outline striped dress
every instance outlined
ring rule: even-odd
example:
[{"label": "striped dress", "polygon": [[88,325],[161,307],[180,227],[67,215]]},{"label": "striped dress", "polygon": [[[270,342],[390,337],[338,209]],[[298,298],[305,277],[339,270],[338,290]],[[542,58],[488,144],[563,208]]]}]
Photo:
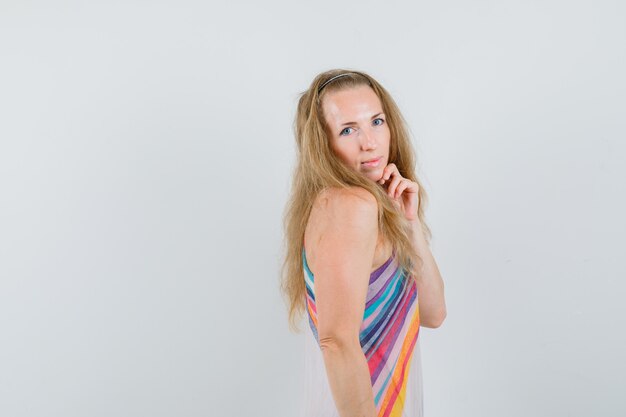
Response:
[{"label": "striped dress", "polygon": [[[399,266],[394,250],[390,258],[370,275],[363,320],[360,329],[360,343],[368,364],[375,403],[378,417],[423,417],[423,398],[421,361],[418,337],[420,325],[417,292],[417,288],[414,282],[409,283],[404,269]],[[310,330],[305,331],[305,404],[304,417],[339,417],[329,385],[322,353],[320,349],[317,328],[317,317],[315,301],[314,276],[308,266],[305,249],[302,253],[303,268],[306,285],[306,308]]]}]

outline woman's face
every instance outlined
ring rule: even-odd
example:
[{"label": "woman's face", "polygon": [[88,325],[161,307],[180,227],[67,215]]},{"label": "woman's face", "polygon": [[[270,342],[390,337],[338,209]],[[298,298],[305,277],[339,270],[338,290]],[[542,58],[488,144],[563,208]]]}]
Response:
[{"label": "woman's face", "polygon": [[356,87],[327,93],[324,97],[322,103],[322,108],[329,132],[331,147],[334,152],[347,166],[355,169],[374,181],[378,181],[382,176],[382,171],[388,163],[390,140],[390,131],[379,98],[369,86],[358,86]]}]

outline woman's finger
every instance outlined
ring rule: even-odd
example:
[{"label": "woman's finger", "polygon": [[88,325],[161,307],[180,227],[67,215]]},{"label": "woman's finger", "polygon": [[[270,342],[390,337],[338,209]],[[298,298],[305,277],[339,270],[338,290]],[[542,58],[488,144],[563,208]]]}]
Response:
[{"label": "woman's finger", "polygon": [[405,179],[399,184],[394,193],[394,198],[399,198],[404,191],[409,185],[408,181]]},{"label": "woman's finger", "polygon": [[392,175],[391,181],[388,186],[388,194],[391,198],[395,198],[396,188],[401,182],[404,179],[396,168],[392,171],[391,175]]},{"label": "woman's finger", "polygon": [[397,171],[398,171],[397,167],[394,163],[390,163],[383,169],[382,178],[383,180],[387,181],[390,177],[394,170]]}]

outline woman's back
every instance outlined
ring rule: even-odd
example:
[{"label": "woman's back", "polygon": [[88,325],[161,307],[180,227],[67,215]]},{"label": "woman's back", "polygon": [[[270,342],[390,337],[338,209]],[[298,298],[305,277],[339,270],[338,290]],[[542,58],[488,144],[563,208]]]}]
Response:
[{"label": "woman's back", "polygon": [[[418,337],[420,325],[416,282],[409,280],[405,270],[399,264],[394,252],[370,274],[359,333],[359,342],[368,365],[374,399],[378,416],[422,417],[422,383],[421,362]],[[315,277],[307,261],[306,242],[302,254],[303,269],[306,288],[306,306],[309,328],[305,332],[305,417],[339,417],[331,392],[321,349],[318,328],[315,283]],[[390,246],[381,244],[376,246],[376,258]],[[307,237],[313,242],[317,242],[319,238],[313,230]],[[314,230],[317,219],[313,216],[307,229]],[[316,253],[317,258],[324,256],[324,253]],[[324,262],[320,258],[316,262]]]}]

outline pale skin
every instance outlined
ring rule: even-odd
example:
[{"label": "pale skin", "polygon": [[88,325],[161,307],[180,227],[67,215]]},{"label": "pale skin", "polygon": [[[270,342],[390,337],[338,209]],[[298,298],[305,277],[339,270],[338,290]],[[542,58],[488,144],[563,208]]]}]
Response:
[{"label": "pale skin", "polygon": [[[316,304],[318,319],[318,331],[331,391],[341,417],[374,417],[376,413],[368,367],[359,342],[359,331],[362,319],[370,274],[391,256],[392,247],[379,236],[377,226],[377,206],[374,196],[358,186],[347,190],[331,189],[322,193],[315,201],[305,232],[305,243],[307,262],[315,277]],[[329,134],[331,148],[346,165],[359,171],[385,188],[389,196],[413,226],[413,243],[423,261],[422,273],[416,283],[418,288],[418,302],[421,326],[435,328],[440,326],[446,315],[443,281],[433,256],[423,234],[417,211],[419,200],[419,184],[401,176],[395,164],[388,162],[389,155],[390,133],[380,101],[374,91],[367,85],[328,93],[321,103]],[[376,158],[379,162],[371,164],[363,163]]]}]

